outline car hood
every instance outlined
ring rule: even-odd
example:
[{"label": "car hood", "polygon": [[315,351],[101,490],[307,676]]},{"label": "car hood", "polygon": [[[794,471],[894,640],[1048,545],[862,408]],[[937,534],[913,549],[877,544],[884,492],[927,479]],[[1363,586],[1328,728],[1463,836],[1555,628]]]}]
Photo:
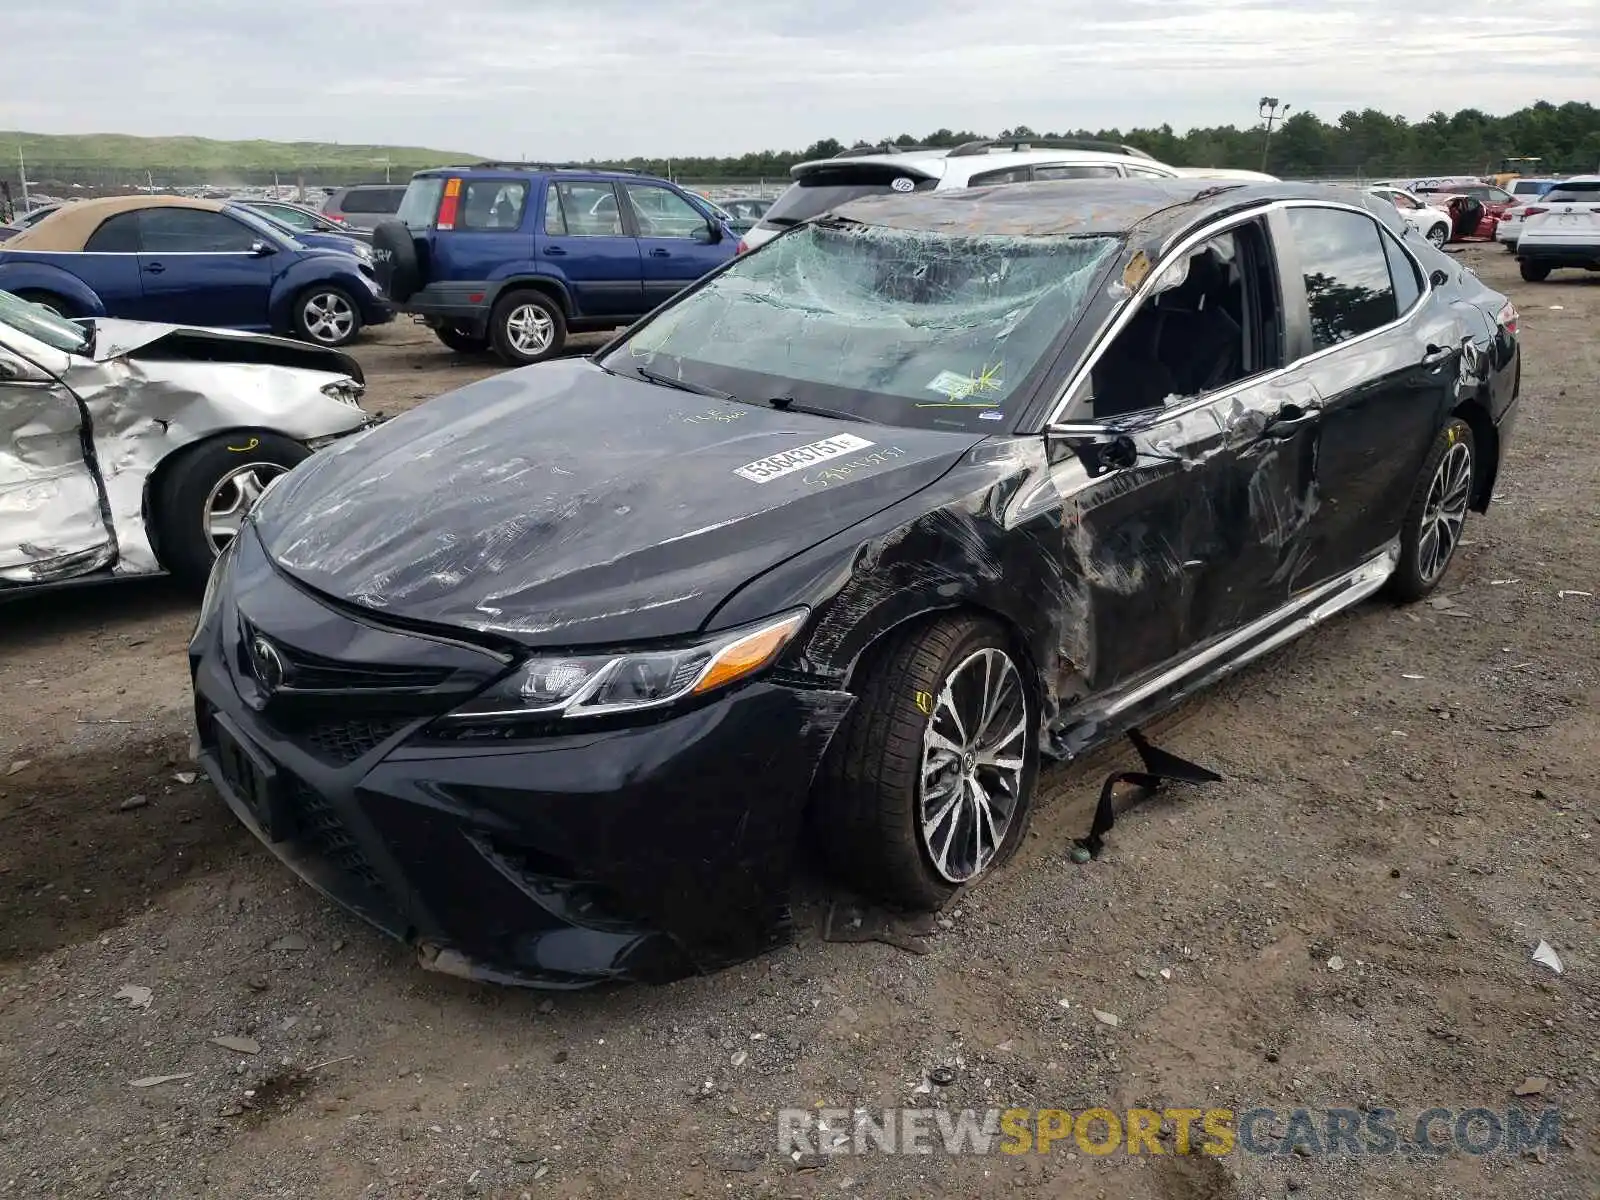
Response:
[{"label": "car hood", "polygon": [[263,363],[329,372],[365,382],[360,365],[353,357],[337,350],[270,335],[246,333],[228,329],[192,327],[109,318],[99,318],[83,322],[94,330],[92,357],[96,363],[124,357],[153,357],[195,359],[205,361]]},{"label": "car hood", "polygon": [[446,395],[314,458],[275,486],[254,515],[264,545],[282,570],[314,590],[405,620],[498,634],[534,644],[583,645],[677,635],[700,629],[729,594],[751,578],[934,482],[984,436],[848,422],[712,399],[610,374],[586,361],[564,361],[504,374]]}]

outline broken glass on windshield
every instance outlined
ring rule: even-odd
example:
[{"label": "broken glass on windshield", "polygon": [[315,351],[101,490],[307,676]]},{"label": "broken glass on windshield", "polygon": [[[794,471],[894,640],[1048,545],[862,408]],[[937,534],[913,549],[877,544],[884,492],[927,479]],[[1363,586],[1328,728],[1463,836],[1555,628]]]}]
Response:
[{"label": "broken glass on windshield", "polygon": [[1119,242],[1111,237],[955,236],[844,223],[805,226],[744,259],[645,325],[607,358],[607,366],[628,373],[629,359],[650,361],[655,372],[714,387],[754,403],[785,395],[891,424],[945,425],[1002,419],[1053,341],[1076,321]]}]

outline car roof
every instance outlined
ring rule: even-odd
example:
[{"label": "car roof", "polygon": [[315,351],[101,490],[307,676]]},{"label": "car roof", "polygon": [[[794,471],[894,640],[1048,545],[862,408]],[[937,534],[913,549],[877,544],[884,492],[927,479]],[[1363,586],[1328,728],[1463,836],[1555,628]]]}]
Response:
[{"label": "car roof", "polygon": [[1589,174],[1591,175],[1577,175],[1554,181],[1558,187],[1559,186],[1576,183],[1589,184],[1596,183],[1600,183],[1600,175]]},{"label": "car roof", "polygon": [[1360,191],[1323,185],[1235,182],[1214,180],[1141,178],[1073,180],[998,185],[987,187],[873,195],[848,202],[833,210],[833,216],[873,226],[965,236],[1084,236],[1125,234],[1136,231],[1158,242],[1173,231],[1252,205],[1287,199],[1327,200],[1354,205],[1388,223],[1385,214],[1375,211]]},{"label": "car roof", "polygon": [[78,252],[104,221],[120,213],[149,208],[181,208],[215,212],[224,211],[229,205],[225,202],[177,196],[158,196],[141,195],[82,200],[66,205],[3,244],[6,251],[52,252]]},{"label": "car roof", "polygon": [[569,173],[631,179],[646,179],[658,182],[671,182],[633,168],[615,167],[600,167],[577,163],[487,161],[474,164],[430,168],[414,173],[413,178],[424,178],[448,176],[466,176],[479,172],[495,175],[517,174],[534,175]]},{"label": "car roof", "polygon": [[1133,155],[1086,149],[1065,148],[991,149],[985,152],[954,155],[956,148],[909,150],[897,153],[850,154],[801,162],[790,168],[792,178],[829,169],[847,168],[859,165],[910,169],[930,177],[942,177],[951,171],[951,160],[969,167],[972,174],[1034,163],[1116,164],[1121,163],[1161,167],[1166,165],[1152,159]]}]

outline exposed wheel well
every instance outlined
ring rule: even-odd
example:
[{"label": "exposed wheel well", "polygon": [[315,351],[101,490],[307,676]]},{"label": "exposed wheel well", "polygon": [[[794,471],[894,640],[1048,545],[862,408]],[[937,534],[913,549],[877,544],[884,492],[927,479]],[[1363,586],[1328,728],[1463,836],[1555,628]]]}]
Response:
[{"label": "exposed wheel well", "polygon": [[1460,417],[1471,428],[1480,466],[1475,480],[1471,506],[1474,511],[1483,512],[1487,509],[1497,477],[1500,456],[1498,433],[1488,411],[1479,399],[1475,398],[1460,403],[1453,411],[1453,415]]}]

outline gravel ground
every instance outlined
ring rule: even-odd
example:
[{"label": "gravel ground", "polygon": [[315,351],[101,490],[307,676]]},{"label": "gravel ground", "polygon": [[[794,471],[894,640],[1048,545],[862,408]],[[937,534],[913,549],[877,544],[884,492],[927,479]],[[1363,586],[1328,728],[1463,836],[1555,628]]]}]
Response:
[{"label": "gravel ground", "polygon": [[[829,885],[804,879],[797,944],[739,968],[670,986],[548,996],[442,979],[299,883],[237,827],[186,758],[188,601],[159,580],[56,596],[3,609],[0,644],[0,1195],[111,1196],[916,1197],[990,1194],[1183,1200],[1325,1197],[1600,1196],[1600,923],[1596,912],[1600,680],[1600,496],[1593,464],[1600,369],[1600,276],[1524,285],[1503,251],[1475,246],[1466,257],[1523,308],[1526,370],[1522,419],[1492,515],[1468,522],[1468,545],[1434,601],[1408,610],[1372,602],[1259,663],[1163,723],[1162,744],[1221,770],[1225,783],[1155,798],[1122,818],[1101,861],[1077,866],[1066,854],[1120,748],[1074,769],[1047,772],[1031,838],[1013,864],[965,898],[928,937],[925,952],[821,940]],[[1547,1154],[1088,1155],[1070,1137],[1043,1154],[787,1156],[778,1150],[780,1108],[964,1107],[1276,1109],[1280,1135],[1293,1108],[1399,1109],[1402,1131],[1426,1108],[1561,1109],[1561,1137]],[[362,344],[372,406],[392,413],[492,371],[400,323]],[[1562,976],[1531,960],[1541,939],[1562,956]]]}]

